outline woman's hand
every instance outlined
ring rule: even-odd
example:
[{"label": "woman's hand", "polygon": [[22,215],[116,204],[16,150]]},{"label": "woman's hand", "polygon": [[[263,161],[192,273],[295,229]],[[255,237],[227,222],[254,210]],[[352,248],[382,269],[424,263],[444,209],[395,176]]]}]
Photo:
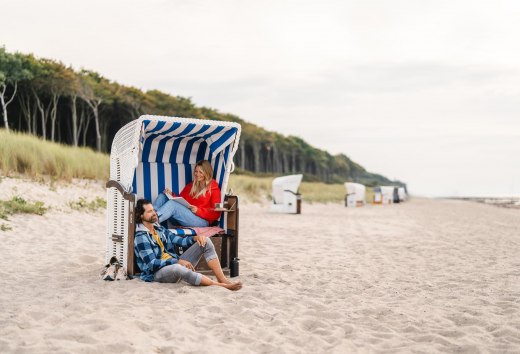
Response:
[{"label": "woman's hand", "polygon": [[189,208],[195,215],[198,209],[196,206],[192,205],[190,205]]},{"label": "woman's hand", "polygon": [[197,236],[194,236],[194,241],[196,241],[199,245],[200,246],[204,247],[207,241],[207,240],[206,236],[199,235],[195,235]]},{"label": "woman's hand", "polygon": [[163,192],[163,193],[168,195],[175,196],[175,195],[169,188],[165,188]]}]

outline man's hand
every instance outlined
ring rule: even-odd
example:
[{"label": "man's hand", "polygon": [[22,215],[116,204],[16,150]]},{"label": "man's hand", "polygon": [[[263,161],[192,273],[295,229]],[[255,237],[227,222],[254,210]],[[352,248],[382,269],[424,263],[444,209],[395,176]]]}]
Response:
[{"label": "man's hand", "polygon": [[195,236],[194,237],[194,241],[196,241],[200,246],[204,247],[207,241],[207,240],[206,236],[197,235]]},{"label": "man's hand", "polygon": [[180,259],[178,260],[178,264],[179,264],[193,271],[195,270],[193,266],[190,262],[185,260]]}]

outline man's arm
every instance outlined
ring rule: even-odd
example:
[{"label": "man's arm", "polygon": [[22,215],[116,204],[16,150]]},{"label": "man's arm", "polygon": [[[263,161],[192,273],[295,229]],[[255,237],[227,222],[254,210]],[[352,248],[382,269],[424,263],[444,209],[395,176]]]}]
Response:
[{"label": "man's arm", "polygon": [[175,245],[183,248],[187,248],[192,245],[195,241],[193,236],[182,236],[174,234],[169,230],[165,229],[167,241],[167,248],[168,252],[170,252],[174,251],[174,247]]},{"label": "man's arm", "polygon": [[171,258],[166,260],[162,260],[156,257],[153,251],[151,242],[148,236],[144,233],[140,234],[138,233],[135,238],[134,243],[136,252],[143,262],[146,269],[142,269],[142,271],[149,270],[154,273],[158,270],[165,266],[177,263],[177,259]]}]

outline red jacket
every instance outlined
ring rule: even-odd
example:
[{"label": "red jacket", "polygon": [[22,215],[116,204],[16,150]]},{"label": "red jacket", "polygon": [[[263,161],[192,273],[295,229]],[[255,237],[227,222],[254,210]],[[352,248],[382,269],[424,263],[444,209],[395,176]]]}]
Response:
[{"label": "red jacket", "polygon": [[221,203],[221,192],[219,187],[216,181],[212,179],[208,188],[208,190],[205,194],[198,197],[199,198],[194,198],[189,194],[192,187],[193,182],[191,182],[187,185],[185,187],[180,194],[188,203],[197,207],[196,215],[208,221],[210,225],[216,220],[220,218],[221,212],[214,211],[215,205],[217,203]]}]

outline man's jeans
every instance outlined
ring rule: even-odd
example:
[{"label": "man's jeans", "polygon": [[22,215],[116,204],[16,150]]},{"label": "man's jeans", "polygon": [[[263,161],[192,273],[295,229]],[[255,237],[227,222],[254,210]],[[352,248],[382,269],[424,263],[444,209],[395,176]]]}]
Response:
[{"label": "man's jeans", "polygon": [[196,215],[188,208],[168,198],[164,193],[161,192],[153,204],[153,206],[156,211],[159,218],[159,222],[161,223],[166,220],[168,220],[177,225],[192,227],[205,227],[209,226],[209,222]]},{"label": "man's jeans", "polygon": [[[177,264],[166,266],[157,271],[154,276],[155,281],[163,283],[175,283],[184,280],[193,285],[200,285],[202,275],[186,268],[184,266]],[[206,244],[203,248],[196,243],[189,247],[179,258],[190,262],[195,268],[203,254],[207,262],[217,258],[214,246],[211,240],[207,237]]]}]

